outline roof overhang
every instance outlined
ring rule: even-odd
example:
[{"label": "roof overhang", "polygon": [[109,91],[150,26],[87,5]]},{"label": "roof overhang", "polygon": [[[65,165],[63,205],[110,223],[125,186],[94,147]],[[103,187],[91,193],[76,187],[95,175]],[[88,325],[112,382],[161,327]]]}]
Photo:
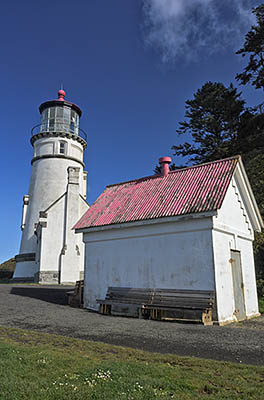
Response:
[{"label": "roof overhang", "polygon": [[182,215],[167,217],[145,220],[135,221],[122,223],[105,225],[103,226],[97,226],[75,229],[75,233],[89,233],[114,229],[118,229],[143,226],[150,225],[166,223],[181,222],[185,220],[192,220],[204,218],[209,218],[217,215],[217,210],[213,210],[215,211],[211,211],[200,213],[186,214]]},{"label": "roof overhang", "polygon": [[244,167],[242,161],[241,157],[239,157],[239,161],[234,172],[234,176],[238,185],[240,191],[246,204],[250,219],[254,230],[260,232],[264,227],[264,223],[255,199],[251,186],[249,181]]},{"label": "roof overhang", "polygon": [[63,101],[56,99],[54,100],[46,101],[39,106],[39,110],[40,114],[47,108],[54,107],[62,107],[66,106],[71,108],[77,112],[80,117],[81,117],[82,113],[81,109],[76,105],[72,103],[67,101]]}]

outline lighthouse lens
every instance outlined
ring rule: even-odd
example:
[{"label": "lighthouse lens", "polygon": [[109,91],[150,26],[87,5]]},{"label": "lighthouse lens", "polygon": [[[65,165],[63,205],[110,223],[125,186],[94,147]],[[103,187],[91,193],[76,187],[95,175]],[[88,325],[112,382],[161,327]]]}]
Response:
[{"label": "lighthouse lens", "polygon": [[79,116],[72,108],[65,106],[57,106],[55,107],[50,107],[44,110],[41,117],[41,132],[69,132],[76,135],[79,135]]},{"label": "lighthouse lens", "polygon": [[50,119],[54,119],[55,117],[55,107],[52,107],[48,110],[50,110],[50,114],[49,117]]},{"label": "lighthouse lens", "polygon": [[56,109],[56,116],[57,118],[61,118],[62,120],[63,116],[63,108],[59,107]]}]

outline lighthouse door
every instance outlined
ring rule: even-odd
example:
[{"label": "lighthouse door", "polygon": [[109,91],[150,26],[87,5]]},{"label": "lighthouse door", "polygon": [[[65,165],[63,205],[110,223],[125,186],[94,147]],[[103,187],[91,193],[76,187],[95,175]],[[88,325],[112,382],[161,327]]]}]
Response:
[{"label": "lighthouse door", "polygon": [[231,250],[231,262],[232,274],[233,284],[234,302],[235,308],[234,313],[236,316],[238,321],[242,320],[246,318],[245,306],[244,291],[244,287],[242,275],[241,260],[241,256],[239,251]]}]

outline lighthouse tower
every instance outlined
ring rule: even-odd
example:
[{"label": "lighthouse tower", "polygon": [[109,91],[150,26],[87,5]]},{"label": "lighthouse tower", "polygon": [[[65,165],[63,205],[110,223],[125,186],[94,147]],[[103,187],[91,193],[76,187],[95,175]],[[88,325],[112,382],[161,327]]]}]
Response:
[{"label": "lighthouse tower", "polygon": [[40,283],[72,283],[82,278],[84,266],[84,248],[81,235],[73,232],[72,227],[89,207],[86,201],[86,182],[87,172],[84,171],[83,154],[86,147],[86,135],[79,127],[79,122],[82,112],[78,106],[65,100],[65,90],[59,90],[58,99],[45,102],[40,105],[41,123],[32,129],[31,143],[34,153],[31,162],[32,168],[28,195],[24,196],[21,228],[22,232],[20,251],[16,258],[16,267],[13,279],[19,281],[32,281]]}]

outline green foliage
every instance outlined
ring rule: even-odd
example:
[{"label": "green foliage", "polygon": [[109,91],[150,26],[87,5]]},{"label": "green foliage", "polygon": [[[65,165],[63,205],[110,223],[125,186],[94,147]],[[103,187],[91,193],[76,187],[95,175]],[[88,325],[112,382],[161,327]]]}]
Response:
[{"label": "green foliage", "polygon": [[[176,166],[174,162],[173,164],[170,164],[169,167],[170,171],[171,171],[182,168],[182,166]],[[152,171],[156,174],[161,174],[161,166],[157,165],[156,165],[154,170]]]},{"label": "green foliage", "polygon": [[257,288],[259,304],[259,312],[262,314],[264,314],[264,276],[263,279],[258,279],[257,282]]},{"label": "green foliage", "polygon": [[176,356],[167,354],[163,355],[125,348],[35,332],[31,332],[8,328],[0,328],[0,400],[67,400],[71,399],[82,400],[130,400],[177,399],[186,400],[195,398],[200,399],[248,399],[257,400],[263,398],[263,380],[264,368],[260,366],[254,366]]},{"label": "green foliage", "polygon": [[12,272],[14,272],[16,264],[15,259],[16,258],[12,258],[6,261],[1,264],[0,265],[0,270],[4,270]]},{"label": "green foliage", "polygon": [[7,281],[12,278],[15,268],[16,265],[15,258],[12,258],[0,264],[0,280],[3,281]]},{"label": "green foliage", "polygon": [[259,312],[262,314],[264,314],[264,279],[258,279],[257,282],[257,288],[259,304]]},{"label": "green foliage", "polygon": [[[250,151],[243,154],[243,159],[250,182],[253,189],[256,200],[260,211],[264,218],[264,154],[260,154],[254,155],[254,151]],[[259,146],[256,151],[264,151],[264,145],[262,148]],[[260,135],[263,136],[264,132],[261,132]]]},{"label": "green foliage", "polygon": [[259,298],[260,298],[264,299],[264,279],[258,279],[257,282],[257,290]]},{"label": "green foliage", "polygon": [[[264,219],[264,146],[260,143],[264,134],[263,135],[263,131],[260,131],[259,136],[259,145],[256,143],[251,149],[249,145],[249,151],[246,153],[244,153],[243,159],[248,177],[257,203],[261,214]],[[257,278],[264,278],[264,232],[255,232],[254,253],[256,273]],[[256,131],[253,130],[253,136],[256,136]]]},{"label": "green foliage", "polygon": [[249,61],[243,72],[236,75],[236,79],[243,85],[250,83],[257,89],[264,88],[264,45],[263,47],[264,39],[264,6],[263,4],[253,9],[253,13],[255,14],[257,21],[257,25],[253,25],[250,30],[246,35],[244,45],[241,49],[236,52],[236,54],[241,54],[243,58],[247,55],[249,56]]},{"label": "green foliage", "polygon": [[255,233],[254,250],[254,257],[255,261],[256,275],[257,279],[261,279],[262,277],[264,280],[264,234],[263,232],[259,233],[257,232]]},{"label": "green foliage", "polygon": [[[258,114],[248,120],[248,123],[240,133],[238,139],[240,151],[242,154],[246,169],[256,200],[262,216],[264,219],[264,115],[262,111],[263,104],[260,105]],[[257,24],[252,26],[250,31],[246,35],[244,45],[236,54],[241,54],[242,57],[249,56],[249,61],[243,72],[236,75],[236,79],[243,85],[250,83],[257,89],[264,88],[264,4],[262,4],[252,10],[256,17]],[[255,238],[254,247],[256,270],[257,277],[264,278],[264,233],[257,233]]]},{"label": "green foliage", "polygon": [[239,97],[242,95],[236,91],[238,90],[231,85],[227,88],[221,83],[206,82],[194,95],[194,99],[186,101],[186,111],[185,115],[188,120],[180,123],[180,128],[175,131],[180,135],[191,135],[193,143],[187,142],[177,146],[175,144],[172,148],[177,156],[189,157],[189,163],[197,164],[223,158],[233,155],[240,131],[242,125],[246,126],[248,121],[252,115],[251,112],[245,109],[245,101]]},{"label": "green foliage", "polygon": [[262,298],[260,298],[259,301],[259,312],[262,314],[264,314],[264,299]]}]

